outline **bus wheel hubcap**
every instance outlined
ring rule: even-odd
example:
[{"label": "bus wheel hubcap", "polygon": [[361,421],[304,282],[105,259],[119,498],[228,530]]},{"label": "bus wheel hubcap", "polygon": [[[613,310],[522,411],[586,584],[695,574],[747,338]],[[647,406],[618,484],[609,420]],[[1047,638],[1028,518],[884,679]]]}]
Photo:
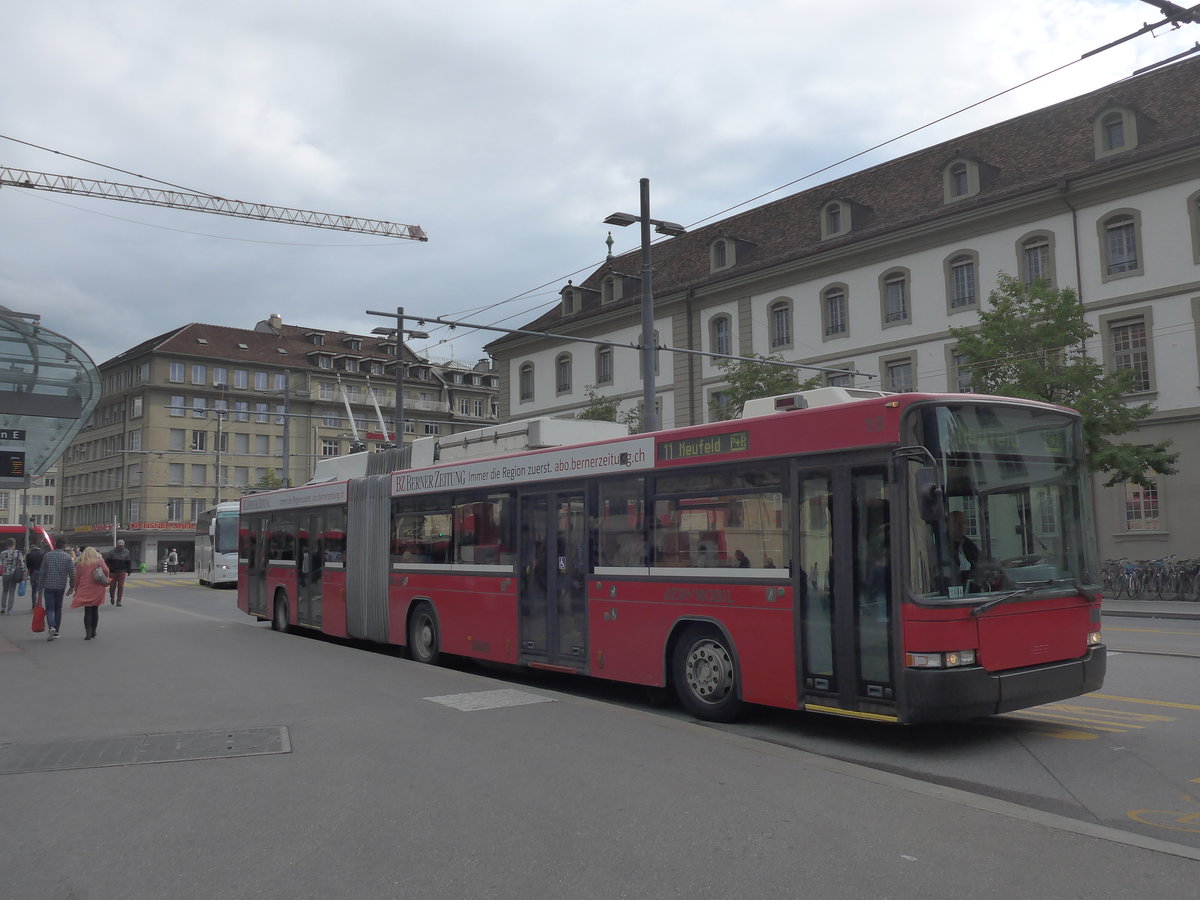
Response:
[{"label": "bus wheel hubcap", "polygon": [[687,657],[686,674],[687,682],[694,695],[708,702],[718,702],[726,696],[732,688],[734,675],[732,661],[726,649],[716,641],[705,640],[694,645]]},{"label": "bus wheel hubcap", "polygon": [[428,618],[423,618],[419,621],[417,629],[419,648],[422,655],[428,655],[431,650],[433,642],[433,630],[431,622]]}]

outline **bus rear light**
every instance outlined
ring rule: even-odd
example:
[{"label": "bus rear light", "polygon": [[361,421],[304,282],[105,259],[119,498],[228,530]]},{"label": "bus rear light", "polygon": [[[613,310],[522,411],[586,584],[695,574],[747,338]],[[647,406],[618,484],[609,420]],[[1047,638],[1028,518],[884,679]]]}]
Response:
[{"label": "bus rear light", "polygon": [[941,653],[905,653],[905,667],[916,668],[946,668],[972,666],[976,664],[976,651],[971,649],[956,651],[949,651]]},{"label": "bus rear light", "polygon": [[1088,646],[1095,646],[1102,643],[1102,636],[1100,631],[1093,631],[1088,634],[1087,641]]}]

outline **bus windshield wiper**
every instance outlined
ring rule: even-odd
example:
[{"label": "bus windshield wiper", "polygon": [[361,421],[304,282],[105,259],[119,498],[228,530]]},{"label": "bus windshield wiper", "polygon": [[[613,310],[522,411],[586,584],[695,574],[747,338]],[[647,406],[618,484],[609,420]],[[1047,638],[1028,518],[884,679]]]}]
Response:
[{"label": "bus windshield wiper", "polygon": [[971,609],[971,616],[978,616],[995,606],[999,605],[1015,597],[1022,595],[1031,595],[1034,591],[1033,587],[1022,587],[1009,592],[998,597],[992,598],[977,605]]},{"label": "bus windshield wiper", "polygon": [[1071,585],[1081,597],[1091,600],[1091,595],[1086,592],[1076,579],[1046,579],[1046,580],[1027,582],[1019,582],[1020,587],[1006,594],[988,600],[972,608],[971,615],[978,616],[989,609],[1020,595],[1031,595],[1038,589],[1063,584]]}]

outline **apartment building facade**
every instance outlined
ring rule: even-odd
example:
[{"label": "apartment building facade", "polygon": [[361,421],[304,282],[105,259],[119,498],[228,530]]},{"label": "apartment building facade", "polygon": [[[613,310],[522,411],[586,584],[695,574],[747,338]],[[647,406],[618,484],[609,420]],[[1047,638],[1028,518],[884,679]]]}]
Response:
[{"label": "apartment building facade", "polygon": [[186,570],[191,564],[196,516],[218,501],[236,499],[254,487],[305,484],[319,458],[349,453],[357,439],[373,450],[395,435],[397,374],[402,373],[404,440],[477,428],[496,422],[498,377],[488,364],[432,363],[390,336],[362,335],[285,324],[275,315],[251,329],[190,323],[139,344],[99,366],[104,394],[94,413],[59,461],[62,504],[58,528],[70,543],[106,547],[123,537],[137,561],[159,568],[170,549],[176,549]]},{"label": "apartment building facade", "polygon": [[[848,371],[828,374],[828,382],[896,390],[962,391],[970,382],[949,330],[974,325],[1000,272],[1075,290],[1097,335],[1086,349],[1107,366],[1135,369],[1140,387],[1128,400],[1153,403],[1158,411],[1129,441],[1171,440],[1180,453],[1179,474],[1158,478],[1149,490],[1133,483],[1095,489],[1102,555],[1112,557],[1195,556],[1200,510],[1191,499],[1200,485],[1200,151],[1200,108],[1185,99],[1200,89],[1200,58],[1192,58],[936,145],[736,215],[653,246],[657,402],[663,427],[707,422],[727,400],[727,384],[713,358],[663,348],[719,353],[777,355],[790,362]],[[589,392],[618,400],[626,410],[641,401],[640,339],[641,255],[632,253],[610,258],[580,283],[563,287],[560,303],[524,328],[585,337],[596,344],[525,335],[505,336],[487,345],[499,369],[501,418],[575,414],[587,405]]]}]

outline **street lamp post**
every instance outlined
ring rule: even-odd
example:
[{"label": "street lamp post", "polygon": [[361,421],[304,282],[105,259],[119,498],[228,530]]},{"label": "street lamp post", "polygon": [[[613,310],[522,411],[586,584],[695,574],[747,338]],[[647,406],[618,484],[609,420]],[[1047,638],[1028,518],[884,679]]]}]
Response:
[{"label": "street lamp post", "polygon": [[[395,445],[402,450],[404,446],[404,398],[403,394],[404,376],[407,366],[403,357],[403,338],[406,336],[425,341],[430,337],[426,331],[407,329],[404,326],[405,319],[404,308],[397,305],[395,316],[396,328],[379,327],[372,329],[373,334],[395,336],[396,376],[395,425]],[[368,311],[368,314],[390,316],[386,313]]]},{"label": "street lamp post", "polygon": [[650,218],[649,179],[644,177],[640,181],[640,215],[636,216],[626,213],[615,213],[604,219],[605,223],[624,227],[639,221],[641,226],[642,296],[641,302],[643,391],[642,434],[659,430],[659,420],[656,407],[655,358],[657,347],[653,327],[654,322],[650,225],[654,225],[657,233],[675,237],[686,233],[685,228],[679,224]]}]

